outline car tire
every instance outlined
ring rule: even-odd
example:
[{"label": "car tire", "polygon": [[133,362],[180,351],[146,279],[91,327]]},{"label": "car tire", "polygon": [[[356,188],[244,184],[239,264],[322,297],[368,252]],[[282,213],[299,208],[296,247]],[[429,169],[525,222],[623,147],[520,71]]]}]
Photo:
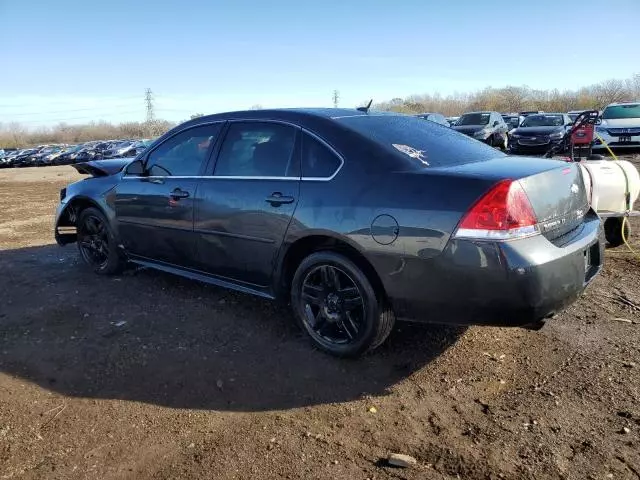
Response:
[{"label": "car tire", "polygon": [[103,275],[109,275],[121,272],[124,268],[126,264],[126,260],[119,251],[117,245],[117,240],[113,232],[105,215],[98,209],[94,207],[88,207],[80,212],[77,222],[77,243],[81,258],[85,264],[92,268],[95,273]]},{"label": "car tire", "polygon": [[338,357],[356,357],[381,345],[389,335],[395,323],[395,317],[382,292],[377,292],[367,275],[352,261],[344,255],[331,251],[322,251],[310,255],[301,262],[294,275],[291,288],[291,303],[295,318],[301,329],[307,333],[314,346],[325,352]]},{"label": "car tire", "polygon": [[609,248],[615,248],[620,246],[625,242],[622,234],[623,224],[624,223],[624,237],[628,239],[630,231],[628,222],[624,221],[624,217],[610,217],[605,220],[604,225],[605,238]]}]

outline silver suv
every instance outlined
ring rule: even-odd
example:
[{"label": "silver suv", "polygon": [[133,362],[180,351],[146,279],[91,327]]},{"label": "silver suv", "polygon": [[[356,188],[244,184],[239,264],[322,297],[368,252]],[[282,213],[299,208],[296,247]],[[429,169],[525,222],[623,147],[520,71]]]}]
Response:
[{"label": "silver suv", "polygon": [[596,127],[597,136],[594,140],[593,149],[604,149],[604,145],[598,136],[612,148],[635,148],[640,147],[640,103],[636,102],[632,103],[614,103],[607,106],[602,113],[602,123]]}]

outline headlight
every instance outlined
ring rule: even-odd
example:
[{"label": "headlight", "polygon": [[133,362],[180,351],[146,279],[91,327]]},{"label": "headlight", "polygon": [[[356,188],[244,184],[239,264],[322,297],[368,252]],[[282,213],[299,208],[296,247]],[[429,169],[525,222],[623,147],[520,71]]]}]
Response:
[{"label": "headlight", "polygon": [[556,132],[549,135],[549,138],[553,140],[558,140],[563,138],[564,134],[564,132]]}]

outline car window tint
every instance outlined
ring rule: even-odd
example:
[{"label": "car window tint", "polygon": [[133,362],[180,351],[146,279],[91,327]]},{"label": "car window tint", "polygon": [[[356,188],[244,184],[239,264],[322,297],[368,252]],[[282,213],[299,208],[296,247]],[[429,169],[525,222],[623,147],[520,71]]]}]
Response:
[{"label": "car window tint", "polygon": [[302,176],[306,178],[326,178],[330,177],[337,171],[341,164],[341,160],[326,146],[321,142],[309,135],[304,134],[302,145]]},{"label": "car window tint", "polygon": [[231,124],[225,137],[216,163],[214,176],[251,176],[274,177],[299,177],[299,164],[295,159],[294,150],[296,131],[294,127],[277,123],[261,122],[239,122]]},{"label": "car window tint", "polygon": [[221,124],[213,124],[192,128],[181,132],[165,141],[149,155],[146,166],[150,176],[194,176],[199,174],[201,166],[206,160],[221,129]]},{"label": "car window tint", "polygon": [[[474,162],[484,161],[505,155],[495,149],[449,128],[444,128],[431,122],[426,122],[410,116],[385,114],[381,115],[357,115],[336,119],[337,122],[357,132],[394,155],[408,159],[425,168],[432,167],[457,165]],[[489,119],[489,114],[477,114],[484,115]]]}]

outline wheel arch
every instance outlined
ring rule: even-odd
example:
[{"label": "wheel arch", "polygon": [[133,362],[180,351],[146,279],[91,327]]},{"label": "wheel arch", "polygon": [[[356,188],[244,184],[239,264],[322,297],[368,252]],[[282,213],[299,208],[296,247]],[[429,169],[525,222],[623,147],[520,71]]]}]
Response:
[{"label": "wheel arch", "polygon": [[380,277],[372,264],[357,245],[349,239],[325,232],[315,232],[291,242],[282,254],[276,279],[276,295],[283,299],[287,299],[291,288],[291,284],[297,268],[304,258],[315,252],[324,251],[331,251],[343,254],[357,265],[367,277],[378,294],[386,296],[386,292]]},{"label": "wheel arch", "polygon": [[80,212],[87,208],[92,207],[98,209],[107,218],[109,218],[106,213],[104,208],[98,202],[91,198],[83,195],[77,195],[67,202],[64,208],[61,212],[56,223],[55,230],[55,239],[59,245],[65,245],[70,243],[74,243],[77,239],[77,220]]}]

